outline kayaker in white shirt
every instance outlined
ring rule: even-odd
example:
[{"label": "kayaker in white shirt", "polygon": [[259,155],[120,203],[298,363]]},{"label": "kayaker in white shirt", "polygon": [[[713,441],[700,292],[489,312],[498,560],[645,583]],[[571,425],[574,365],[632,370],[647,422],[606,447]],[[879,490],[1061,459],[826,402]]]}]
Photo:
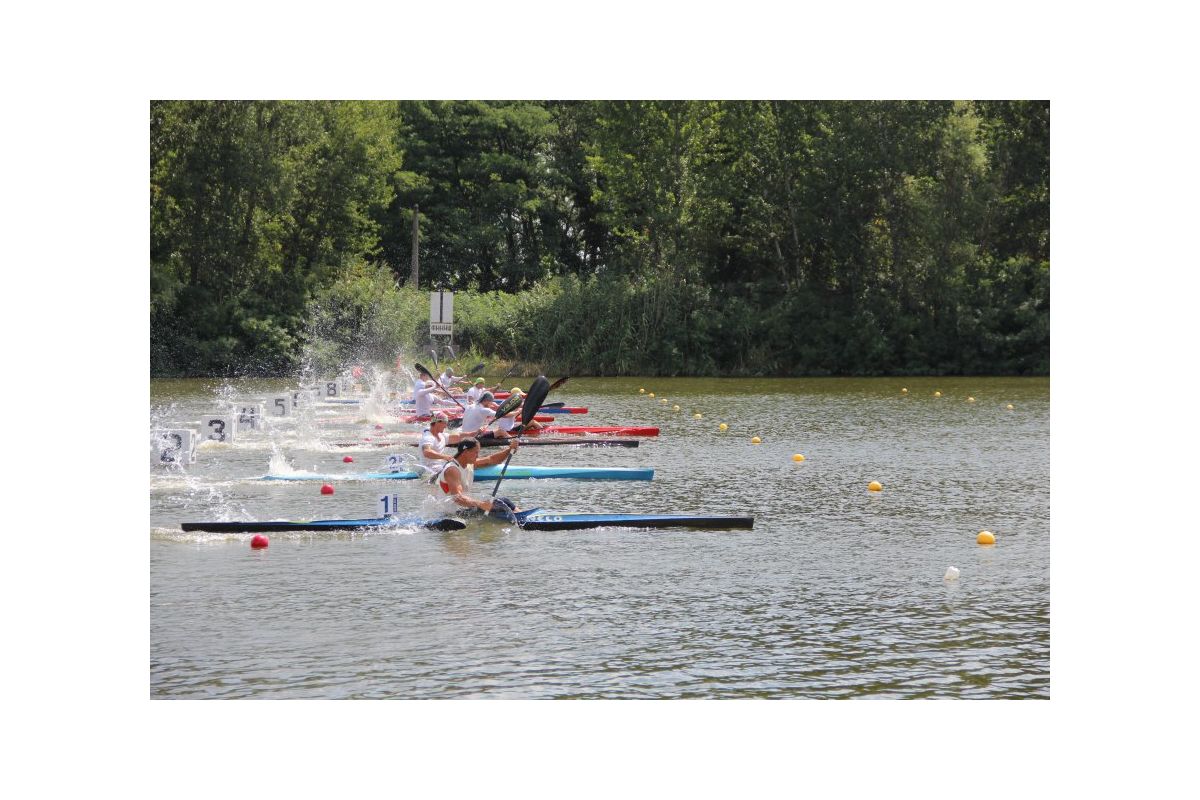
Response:
[{"label": "kayaker in white shirt", "polygon": [[447,461],[453,457],[445,452],[448,445],[456,444],[466,437],[461,433],[448,434],[448,419],[445,414],[435,413],[431,421],[430,427],[422,432],[419,443],[420,459],[420,464],[432,471],[437,471]]},{"label": "kayaker in white shirt", "polygon": [[417,380],[414,383],[413,399],[415,407],[415,412],[418,417],[428,416],[431,413],[435,396],[438,391],[437,387],[434,381],[430,380],[425,381]]},{"label": "kayaker in white shirt", "polygon": [[[499,438],[515,436],[512,432],[513,428],[518,424],[521,416],[522,403],[515,408],[510,414],[497,421],[495,436]],[[540,431],[543,426],[539,423],[532,420],[523,432],[533,432]],[[510,396],[519,396],[524,397],[524,394],[519,387],[515,387],[510,391]]]},{"label": "kayaker in white shirt", "polygon": [[469,437],[456,444],[456,453],[443,464],[432,482],[434,494],[453,504],[466,508],[489,512],[497,505],[512,509],[512,503],[505,498],[500,498],[481,500],[471,497],[469,491],[473,482],[475,467],[492,465],[503,462],[520,444],[516,441],[511,441],[507,449],[502,449],[486,457],[480,457],[480,445],[477,439]]},{"label": "kayaker in white shirt", "polygon": [[490,392],[484,392],[477,402],[468,406],[462,417],[462,431],[464,435],[477,435],[494,417],[497,406]]},{"label": "kayaker in white shirt", "polygon": [[472,402],[478,402],[480,397],[486,392],[494,393],[499,388],[499,384],[491,388],[486,388],[484,378],[481,377],[476,379],[473,386],[467,390],[466,395]]}]

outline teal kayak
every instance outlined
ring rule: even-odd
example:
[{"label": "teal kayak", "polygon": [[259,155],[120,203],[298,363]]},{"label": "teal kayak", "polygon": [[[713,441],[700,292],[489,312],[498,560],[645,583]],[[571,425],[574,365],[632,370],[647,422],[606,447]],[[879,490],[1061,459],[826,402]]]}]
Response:
[{"label": "teal kayak", "polygon": [[[515,466],[510,465],[504,479],[561,479],[584,480],[653,480],[654,469],[632,468],[622,468]],[[431,477],[431,474],[411,471],[385,472],[326,474],[263,475],[259,480],[280,481],[323,481],[414,480]],[[475,470],[474,477],[476,481],[495,480],[501,473],[501,466],[491,465]]]}]

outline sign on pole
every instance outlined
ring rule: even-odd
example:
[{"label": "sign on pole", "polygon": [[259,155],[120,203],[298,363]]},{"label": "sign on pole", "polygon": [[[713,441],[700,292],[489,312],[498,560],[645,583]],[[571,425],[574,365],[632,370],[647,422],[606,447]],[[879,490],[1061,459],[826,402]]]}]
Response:
[{"label": "sign on pole", "polygon": [[430,335],[453,335],[453,292],[441,291],[430,292]]}]

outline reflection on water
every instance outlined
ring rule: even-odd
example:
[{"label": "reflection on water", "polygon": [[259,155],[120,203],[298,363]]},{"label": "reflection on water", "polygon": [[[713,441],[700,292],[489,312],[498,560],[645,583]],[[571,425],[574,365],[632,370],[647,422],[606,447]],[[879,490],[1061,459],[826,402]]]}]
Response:
[{"label": "reflection on water", "polygon": [[[654,466],[654,482],[512,481],[502,491],[524,505],[562,510],[756,514],[753,531],[633,531],[525,532],[491,521],[454,533],[404,530],[346,534],[275,534],[266,551],[250,551],[247,535],[182,534],[180,520],[373,516],[377,494],[395,493],[419,509],[426,489],[415,482],[337,483],[335,496],[320,496],[317,484],[256,483],[276,451],[298,468],[329,473],[382,466],[389,449],[345,452],[321,443],[372,433],[374,424],[289,422],[228,445],[203,449],[185,473],[155,472],[151,479],[151,695],[155,697],[654,697],[1047,697],[1049,692],[1049,381],[1042,379],[719,380],[717,379],[572,379],[560,399],[590,407],[589,424],[659,424],[663,436],[638,448],[526,448],[517,455],[527,465]],[[151,400],[158,422],[181,422],[212,409],[214,385],[155,381]],[[974,537],[983,528],[997,533],[997,545],[981,548]],[[671,399],[666,405],[638,394],[639,386]],[[961,569],[958,582],[942,580],[950,564]],[[884,484],[882,493],[865,490],[872,479]]]}]

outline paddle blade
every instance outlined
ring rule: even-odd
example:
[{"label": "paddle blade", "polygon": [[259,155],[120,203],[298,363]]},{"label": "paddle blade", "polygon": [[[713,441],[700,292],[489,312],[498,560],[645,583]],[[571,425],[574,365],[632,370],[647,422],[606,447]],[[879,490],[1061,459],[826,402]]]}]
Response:
[{"label": "paddle blade", "polygon": [[522,397],[519,395],[511,395],[497,409],[494,419],[498,420],[510,413],[521,403]]},{"label": "paddle blade", "polygon": [[534,382],[525,398],[522,410],[522,425],[527,426],[532,422],[551,388],[548,380],[543,376],[539,376]]},{"label": "paddle blade", "polygon": [[485,362],[480,362],[471,368],[467,374],[472,375],[478,374],[486,367]]},{"label": "paddle blade", "polygon": [[414,367],[417,372],[422,375],[429,379],[433,379],[432,373],[421,364],[419,362],[414,364]]},{"label": "paddle blade", "polygon": [[551,391],[553,391],[559,388],[563,385],[569,380],[569,376],[564,376],[553,383],[549,387],[547,394]]}]

